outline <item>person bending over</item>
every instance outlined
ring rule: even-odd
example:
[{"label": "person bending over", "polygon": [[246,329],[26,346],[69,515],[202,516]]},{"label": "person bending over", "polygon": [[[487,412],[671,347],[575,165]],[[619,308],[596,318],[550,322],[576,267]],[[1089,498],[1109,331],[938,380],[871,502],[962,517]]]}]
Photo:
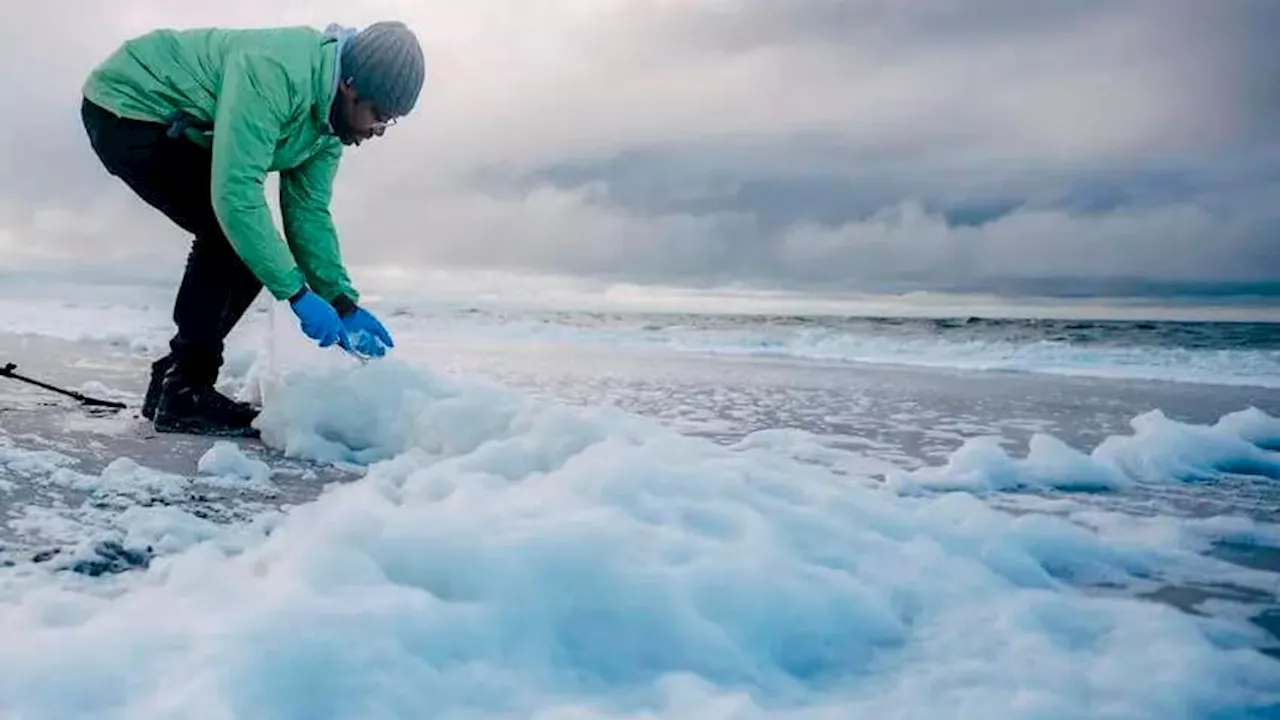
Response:
[{"label": "person bending over", "polygon": [[[416,36],[402,21],[380,21],[359,31],[330,24],[323,32],[308,27],[159,29],[128,40],[92,70],[82,88],[82,119],[92,148],[109,173],[119,178],[141,198],[194,237],[172,309],[176,328],[167,354],[153,362],[141,413],[161,432],[253,437],[257,409],[216,392],[214,385],[223,362],[224,341],[264,286],[277,301],[288,301],[304,333],[324,348],[335,344],[366,355],[381,356],[394,344],[383,324],[364,307],[346,271],[329,205],[343,148],[378,136],[415,106],[425,78],[424,56]],[[282,234],[276,229],[264,193],[265,177],[278,172]]]}]

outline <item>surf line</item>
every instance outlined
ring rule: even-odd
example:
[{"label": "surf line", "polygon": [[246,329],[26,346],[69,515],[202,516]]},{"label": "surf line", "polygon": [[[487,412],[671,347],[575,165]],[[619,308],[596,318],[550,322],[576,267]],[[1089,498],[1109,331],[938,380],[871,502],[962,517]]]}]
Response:
[{"label": "surf line", "polygon": [[90,397],[78,392],[59,387],[16,373],[17,364],[9,362],[0,368],[0,376],[6,377],[31,384],[41,388],[65,395],[75,399],[86,405],[122,409],[127,408],[124,403]]}]

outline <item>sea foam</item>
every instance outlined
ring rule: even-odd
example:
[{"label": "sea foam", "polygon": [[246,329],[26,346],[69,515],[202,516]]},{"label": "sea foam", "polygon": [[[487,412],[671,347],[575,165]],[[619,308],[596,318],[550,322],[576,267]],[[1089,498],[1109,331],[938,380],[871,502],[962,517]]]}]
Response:
[{"label": "sea foam", "polygon": [[[1280,705],[1280,666],[1250,647],[1258,638],[1152,601],[1087,593],[1089,585],[1117,586],[1158,576],[1171,554],[1141,537],[1113,538],[1062,517],[1002,513],[968,492],[901,492],[807,446],[788,453],[779,435],[726,447],[611,409],[574,409],[495,387],[449,379],[391,358],[358,367],[323,367],[293,372],[274,390],[260,422],[266,442],[287,454],[366,467],[362,479],[330,488],[313,502],[218,532],[203,523],[182,534],[174,516],[142,511],[133,517],[149,540],[171,540],[145,569],[91,580],[26,564],[0,572],[0,714],[26,718],[698,718],[840,718],[878,714],[897,718],[1236,717]],[[1137,424],[1137,435],[1090,457],[1044,439],[1020,462],[978,445],[956,455],[949,468],[979,487],[1068,478],[1074,484],[1114,486],[1148,481],[1153,462],[1119,463],[1118,458],[1169,454],[1187,433],[1154,416]],[[1177,456],[1176,463],[1221,464],[1227,428],[1270,427],[1270,419],[1253,414],[1217,427],[1210,450]],[[235,454],[223,449],[206,459],[206,469],[262,479]],[[135,469],[121,461],[106,476],[113,488]],[[53,457],[29,465],[65,473]]]}]

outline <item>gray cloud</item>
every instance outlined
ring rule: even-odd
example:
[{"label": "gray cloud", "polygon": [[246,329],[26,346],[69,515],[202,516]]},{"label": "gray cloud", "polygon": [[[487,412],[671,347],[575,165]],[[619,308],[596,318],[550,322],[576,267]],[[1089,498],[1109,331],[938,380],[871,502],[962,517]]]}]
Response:
[{"label": "gray cloud", "polygon": [[213,8],[178,7],[156,0],[57,1],[22,7],[0,30],[0,80],[24,108],[0,119],[0,265],[26,255],[97,262],[140,255],[163,257],[173,268],[185,245],[182,237],[96,166],[78,123],[78,88],[85,72],[120,40],[153,25],[365,23],[389,15],[404,17],[420,31],[430,59],[430,77],[420,110],[385,138],[347,154],[334,207],[351,262],[527,268],[656,281],[733,282],[849,288],[1083,289],[1224,288],[1231,283],[1280,284],[1280,163],[1279,6],[1270,1],[1128,0],[922,2],[737,0],[699,5],[642,1],[518,4],[488,0],[462,4],[320,0],[299,16],[248,0],[228,0]]}]

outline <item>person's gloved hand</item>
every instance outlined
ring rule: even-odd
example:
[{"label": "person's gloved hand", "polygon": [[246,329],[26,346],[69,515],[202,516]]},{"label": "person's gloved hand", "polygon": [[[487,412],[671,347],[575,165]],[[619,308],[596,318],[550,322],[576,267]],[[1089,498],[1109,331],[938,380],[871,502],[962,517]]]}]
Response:
[{"label": "person's gloved hand", "polygon": [[367,356],[378,357],[385,355],[387,349],[394,346],[391,336],[382,323],[370,311],[357,306],[354,311],[342,318],[342,322],[356,351]]},{"label": "person's gloved hand", "polygon": [[290,306],[300,321],[302,332],[318,343],[320,347],[328,347],[336,343],[346,349],[351,350],[351,343],[347,331],[336,309],[329,303],[309,289],[304,289],[301,293],[290,299]]}]

